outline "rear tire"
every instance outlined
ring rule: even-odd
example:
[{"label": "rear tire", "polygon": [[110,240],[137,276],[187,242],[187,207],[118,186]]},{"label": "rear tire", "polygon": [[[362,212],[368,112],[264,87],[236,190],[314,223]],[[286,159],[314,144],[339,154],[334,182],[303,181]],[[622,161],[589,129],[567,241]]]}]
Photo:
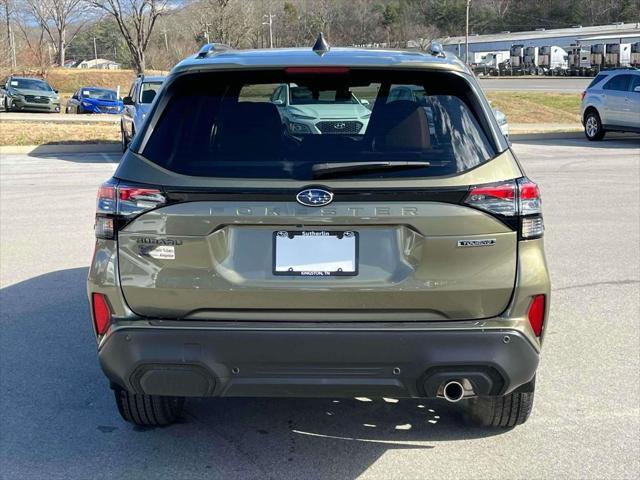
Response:
[{"label": "rear tire", "polygon": [[114,391],[116,403],[121,417],[126,421],[137,425],[153,427],[158,426],[166,426],[172,424],[180,417],[184,404],[184,397],[169,397],[153,395],[136,394],[117,387]]},{"label": "rear tire", "polygon": [[603,139],[606,132],[603,128],[601,120],[598,114],[595,110],[590,110],[585,116],[584,130],[586,138],[590,141],[598,141]]},{"label": "rear tire", "polygon": [[526,422],[530,415],[532,410],[534,397],[534,391],[528,392],[512,393],[504,396],[490,397],[480,397],[468,400],[466,407],[466,419],[467,423],[477,426],[499,428],[511,428]]},{"label": "rear tire", "polygon": [[121,125],[121,147],[123,152],[127,152],[126,151],[128,147],[128,143],[126,135],[124,131],[124,129]]}]

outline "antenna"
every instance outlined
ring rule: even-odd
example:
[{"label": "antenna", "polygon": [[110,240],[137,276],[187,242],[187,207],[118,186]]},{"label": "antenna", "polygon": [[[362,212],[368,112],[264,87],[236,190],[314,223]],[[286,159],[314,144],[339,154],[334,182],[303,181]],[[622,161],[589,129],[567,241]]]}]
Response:
[{"label": "antenna", "polygon": [[220,52],[222,51],[231,50],[231,48],[227,45],[219,43],[208,43],[202,46],[202,47],[196,55],[196,58],[200,59],[205,58],[212,53]]},{"label": "antenna", "polygon": [[330,50],[330,46],[326,40],[322,32],[320,32],[317,38],[315,43],[312,48],[312,51],[321,56],[325,54]]}]

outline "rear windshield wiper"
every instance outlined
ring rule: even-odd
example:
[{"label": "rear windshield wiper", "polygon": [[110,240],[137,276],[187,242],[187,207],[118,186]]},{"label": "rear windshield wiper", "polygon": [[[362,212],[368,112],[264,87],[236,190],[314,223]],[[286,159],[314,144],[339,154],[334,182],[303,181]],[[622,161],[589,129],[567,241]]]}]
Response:
[{"label": "rear windshield wiper", "polygon": [[430,163],[426,161],[369,161],[367,162],[345,162],[323,163],[313,165],[312,170],[315,178],[330,176],[348,175],[354,173],[369,171],[395,170],[421,168],[429,167]]}]

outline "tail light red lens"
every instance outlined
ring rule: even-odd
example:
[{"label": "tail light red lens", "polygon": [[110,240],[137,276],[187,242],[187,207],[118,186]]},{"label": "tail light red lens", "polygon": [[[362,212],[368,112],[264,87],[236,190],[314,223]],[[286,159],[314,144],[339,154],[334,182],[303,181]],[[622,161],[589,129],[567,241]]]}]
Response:
[{"label": "tail light red lens", "polygon": [[582,91],[584,92],[581,92],[580,96],[580,100],[583,101],[585,96],[586,96],[586,91]]},{"label": "tail light red lens", "polygon": [[116,188],[114,184],[107,182],[100,186],[98,192],[96,206],[97,213],[115,213],[116,205]]},{"label": "tail light red lens", "polygon": [[150,209],[156,208],[167,201],[160,190],[151,188],[143,188],[123,185],[119,185],[117,189],[118,193],[118,199],[117,214],[126,216],[136,215]]},{"label": "tail light red lens", "polygon": [[545,310],[545,306],[546,300],[545,295],[536,295],[533,299],[529,308],[528,319],[533,330],[536,336],[540,337],[542,333],[544,325]]},{"label": "tail light red lens", "polygon": [[538,186],[528,178],[524,177],[515,180],[493,184],[478,186],[471,189],[465,201],[466,204],[500,217],[520,218],[520,238],[525,239],[539,238],[544,233],[544,226],[541,211],[541,198]]},{"label": "tail light red lens", "polygon": [[512,216],[517,215],[517,206],[515,201],[516,195],[516,185],[514,181],[504,183],[480,186],[473,188],[466,199],[465,203],[480,209],[497,215]]},{"label": "tail light red lens", "polygon": [[96,332],[100,335],[104,335],[109,327],[111,320],[111,312],[107,302],[105,296],[99,293],[92,293],[92,304],[93,316]]},{"label": "tail light red lens", "polygon": [[166,198],[159,189],[136,185],[127,185],[110,180],[101,186],[98,191],[96,212],[95,233],[97,238],[114,239],[118,226],[123,224],[122,219],[130,219],[144,212],[166,204]]}]

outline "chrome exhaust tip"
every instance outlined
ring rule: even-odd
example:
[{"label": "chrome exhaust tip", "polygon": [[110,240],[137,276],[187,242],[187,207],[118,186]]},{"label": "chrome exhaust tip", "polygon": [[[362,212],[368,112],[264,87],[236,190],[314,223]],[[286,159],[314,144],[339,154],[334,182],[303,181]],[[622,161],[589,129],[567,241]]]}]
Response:
[{"label": "chrome exhaust tip", "polygon": [[448,401],[452,403],[458,402],[463,398],[465,393],[465,389],[463,385],[458,381],[449,381],[444,385],[443,390],[443,397]]}]

